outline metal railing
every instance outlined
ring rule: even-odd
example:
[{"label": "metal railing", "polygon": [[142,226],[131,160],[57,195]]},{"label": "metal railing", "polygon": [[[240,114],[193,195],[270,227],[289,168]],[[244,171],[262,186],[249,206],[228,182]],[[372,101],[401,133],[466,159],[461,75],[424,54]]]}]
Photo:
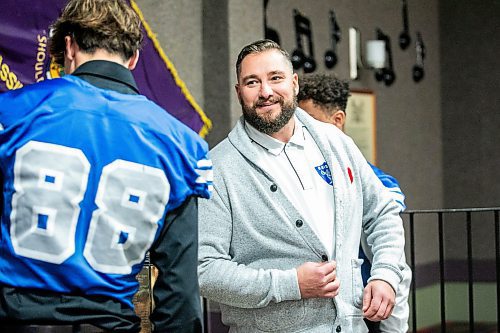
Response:
[{"label": "metal railing", "polygon": [[497,332],[499,330],[500,316],[500,290],[499,286],[500,274],[500,254],[499,231],[499,217],[500,207],[492,208],[445,209],[427,210],[408,210],[402,214],[404,220],[408,219],[410,239],[410,266],[414,274],[411,289],[411,305],[410,303],[412,321],[410,326],[413,332],[417,332],[417,297],[416,292],[417,288],[416,253],[419,242],[415,240],[415,227],[419,225],[416,220],[424,215],[436,216],[438,228],[439,276],[440,300],[440,333],[446,333],[447,332],[445,274],[445,246],[444,237],[445,217],[452,215],[456,218],[464,218],[466,226],[467,272],[468,296],[468,320],[469,332],[473,333],[475,325],[474,310],[474,290],[473,285],[474,281],[473,270],[474,259],[473,254],[473,245],[472,228],[473,218],[478,214],[489,216],[485,222],[489,222],[494,223],[494,233],[496,273],[495,279],[496,283],[496,302],[497,306],[496,321]]}]

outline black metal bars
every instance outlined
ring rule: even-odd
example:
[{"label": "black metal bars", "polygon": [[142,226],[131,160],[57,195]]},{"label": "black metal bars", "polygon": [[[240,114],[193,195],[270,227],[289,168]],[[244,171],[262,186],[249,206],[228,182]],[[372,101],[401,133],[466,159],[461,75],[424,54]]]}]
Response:
[{"label": "black metal bars", "polygon": [[494,225],[496,274],[496,303],[497,307],[496,318],[496,322],[497,332],[500,328],[500,239],[500,224],[499,219],[500,211],[500,207],[494,207],[492,208],[435,209],[429,210],[408,210],[402,214],[408,215],[410,238],[410,266],[414,274],[411,289],[411,306],[412,322],[410,326],[413,332],[417,332],[417,312],[416,291],[417,287],[416,282],[416,263],[415,259],[418,254],[418,244],[415,235],[415,228],[419,226],[415,219],[425,214],[436,214],[438,227],[439,272],[440,298],[440,332],[445,333],[447,329],[446,308],[446,290],[445,286],[446,282],[445,269],[446,265],[445,254],[445,243],[444,230],[445,216],[452,214],[465,215],[466,231],[466,238],[464,241],[467,247],[467,269],[468,303],[468,324],[469,332],[473,333],[475,328],[474,305],[474,262],[472,229],[473,217],[479,213],[484,213],[493,212]]}]

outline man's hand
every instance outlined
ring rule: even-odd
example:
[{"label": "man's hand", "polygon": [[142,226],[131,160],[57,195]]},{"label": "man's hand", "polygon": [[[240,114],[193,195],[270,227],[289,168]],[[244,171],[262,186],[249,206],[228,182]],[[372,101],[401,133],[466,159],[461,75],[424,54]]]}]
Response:
[{"label": "man's hand", "polygon": [[299,286],[302,298],[332,298],[338,295],[340,282],[337,278],[336,269],[336,262],[323,262],[319,263],[313,262],[307,262],[297,268],[297,273]]},{"label": "man's hand", "polygon": [[363,303],[363,314],[366,319],[373,321],[380,321],[386,319],[391,315],[395,302],[395,293],[391,285],[384,281],[380,280],[373,280],[368,283],[364,290]]}]

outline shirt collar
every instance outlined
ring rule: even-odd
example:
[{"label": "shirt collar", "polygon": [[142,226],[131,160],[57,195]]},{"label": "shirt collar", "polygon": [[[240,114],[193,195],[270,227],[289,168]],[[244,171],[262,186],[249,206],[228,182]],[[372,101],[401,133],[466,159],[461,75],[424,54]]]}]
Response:
[{"label": "shirt collar", "polygon": [[123,66],[114,62],[102,60],[92,60],[81,65],[71,74],[81,78],[98,87],[98,88],[115,90],[123,93],[136,94],[140,94],[131,71]]},{"label": "shirt collar", "polygon": [[[280,154],[283,150],[285,146],[285,143],[259,131],[251,125],[245,120],[244,124],[246,132],[252,141],[268,151],[270,153],[276,156]],[[303,125],[294,114],[295,123],[294,132],[288,143],[296,146],[302,148],[304,147],[305,143],[304,125]]]}]

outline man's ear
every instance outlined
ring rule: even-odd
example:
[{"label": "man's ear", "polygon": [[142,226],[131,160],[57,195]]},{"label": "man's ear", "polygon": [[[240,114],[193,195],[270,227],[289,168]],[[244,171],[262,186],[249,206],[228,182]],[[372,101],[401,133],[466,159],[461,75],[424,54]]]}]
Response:
[{"label": "man's ear", "polygon": [[240,95],[240,90],[241,88],[238,82],[234,87],[235,87],[235,91],[239,102],[241,106],[242,104],[243,106],[243,102]]},{"label": "man's ear", "polygon": [[75,59],[76,51],[77,44],[73,41],[73,38],[69,36],[65,36],[65,52],[64,54],[66,58],[70,61],[72,61]]},{"label": "man's ear", "polygon": [[298,80],[299,80],[297,73],[293,73],[292,80],[293,80],[294,90],[295,96],[297,96],[299,92],[299,84]]},{"label": "man's ear", "polygon": [[341,110],[337,110],[337,112],[336,110],[332,116],[333,122],[333,124],[336,126],[340,129],[343,130],[343,129],[345,122],[346,116],[345,112]]},{"label": "man's ear", "polygon": [[65,40],[64,38],[65,43],[64,62],[64,71],[66,74],[70,74],[74,72],[76,69],[78,64],[77,63],[77,58],[79,51],[79,47],[75,40],[70,36],[65,36]]},{"label": "man's ear", "polygon": [[127,68],[132,71],[136,66],[138,62],[139,58],[139,50],[136,50],[136,51],[133,56],[129,59]]}]

